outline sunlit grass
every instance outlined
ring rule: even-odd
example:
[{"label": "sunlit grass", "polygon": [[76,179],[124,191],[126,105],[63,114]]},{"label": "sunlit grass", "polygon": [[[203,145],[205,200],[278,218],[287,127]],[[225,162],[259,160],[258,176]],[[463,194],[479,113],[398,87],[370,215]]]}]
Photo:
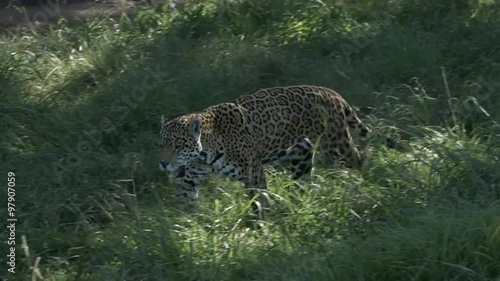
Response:
[{"label": "sunlit grass", "polygon": [[[17,175],[18,237],[26,236],[28,255],[18,246],[18,275],[7,280],[29,280],[37,257],[41,258],[38,268],[46,280],[496,280],[500,277],[500,205],[500,140],[498,88],[500,29],[494,15],[496,7],[442,2],[414,5],[407,1],[365,1],[341,4],[327,1],[276,1],[252,5],[247,1],[212,1],[204,6],[187,7],[182,13],[163,6],[141,12],[137,19],[88,19],[76,24],[62,21],[50,29],[3,35],[0,40],[0,118],[4,128],[0,140],[2,171],[13,170]],[[268,219],[256,221],[242,185],[214,175],[206,179],[197,204],[183,205],[176,201],[176,190],[157,169],[157,137],[160,114],[175,117],[264,87],[312,83],[336,89],[352,104],[367,123],[378,130],[411,143],[414,153],[402,153],[359,140],[369,159],[361,170],[316,166],[311,182],[291,182],[288,174],[268,166],[266,173],[269,190],[273,202]]]}]

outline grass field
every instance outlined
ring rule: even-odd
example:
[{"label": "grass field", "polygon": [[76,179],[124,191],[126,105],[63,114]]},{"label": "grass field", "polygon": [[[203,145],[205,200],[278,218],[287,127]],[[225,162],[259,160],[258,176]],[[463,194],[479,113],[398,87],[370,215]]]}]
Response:
[{"label": "grass field", "polygon": [[[90,18],[72,23],[61,21],[48,29],[33,29],[3,34],[0,39],[0,156],[4,187],[0,192],[2,214],[6,214],[7,171],[15,172],[16,274],[8,273],[8,243],[0,244],[1,280],[103,280],[384,280],[500,280],[500,5],[495,1],[432,1],[404,0],[321,1],[311,0],[235,1],[207,1],[178,10],[165,6],[141,10],[135,18]],[[205,183],[196,206],[185,206],[175,202],[176,189],[157,168],[159,116],[174,117],[266,87],[295,84],[313,84],[334,88],[359,110],[359,116],[375,129],[410,142],[416,150],[408,155],[370,144],[371,159],[361,171],[319,166],[315,171],[312,184],[301,182],[306,192],[300,193],[286,175],[269,168],[268,185],[274,201],[268,219],[258,222],[247,214],[252,210],[241,184],[213,176]],[[2,241],[11,233],[2,226]]]}]

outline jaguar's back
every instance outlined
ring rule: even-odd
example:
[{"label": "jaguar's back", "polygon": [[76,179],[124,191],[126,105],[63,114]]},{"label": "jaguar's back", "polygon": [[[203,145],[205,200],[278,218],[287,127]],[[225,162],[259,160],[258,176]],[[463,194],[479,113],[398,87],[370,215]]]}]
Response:
[{"label": "jaguar's back", "polygon": [[272,157],[278,151],[295,143],[298,138],[305,137],[315,140],[323,133],[328,134],[328,128],[335,133],[335,143],[348,142],[350,137],[348,129],[349,125],[345,111],[352,112],[352,117],[359,121],[346,101],[337,93],[329,88],[305,85],[301,86],[278,87],[262,89],[254,93],[237,98],[234,102],[247,110],[247,123],[252,126],[261,146],[264,157]]}]

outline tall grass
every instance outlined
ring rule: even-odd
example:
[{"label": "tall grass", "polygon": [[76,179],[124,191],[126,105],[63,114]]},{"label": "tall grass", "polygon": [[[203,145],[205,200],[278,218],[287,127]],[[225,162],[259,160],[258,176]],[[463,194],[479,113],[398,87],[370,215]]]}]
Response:
[{"label": "tall grass", "polygon": [[[7,280],[40,280],[34,269],[47,280],[497,280],[500,276],[500,126],[499,77],[500,45],[499,5],[493,1],[363,1],[351,2],[274,0],[270,1],[205,1],[176,9],[164,4],[142,10],[133,18],[105,19],[91,18],[75,22],[62,21],[46,30],[28,30],[0,37],[0,107],[2,172],[13,171],[17,174],[17,275],[5,274]],[[408,140],[415,148],[414,153],[404,154],[361,142],[370,149],[370,160],[362,170],[347,170],[334,167],[316,167],[311,182],[300,182],[302,192],[279,170],[269,167],[266,173],[273,202],[270,218],[258,222],[249,215],[251,205],[240,184],[212,175],[205,183],[198,203],[184,206],[176,201],[176,190],[156,168],[159,115],[174,117],[269,86],[280,86],[294,84],[314,84],[335,88],[360,111],[360,116],[378,130]]]}]

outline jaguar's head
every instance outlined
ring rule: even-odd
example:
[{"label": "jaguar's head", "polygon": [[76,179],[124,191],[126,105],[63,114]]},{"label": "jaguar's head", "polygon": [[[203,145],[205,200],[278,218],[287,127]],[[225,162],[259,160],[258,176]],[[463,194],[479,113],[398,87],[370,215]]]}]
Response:
[{"label": "jaguar's head", "polygon": [[186,166],[193,160],[197,160],[202,149],[201,138],[201,129],[202,121],[199,115],[194,114],[178,117],[168,121],[162,115],[161,120],[161,129],[160,133],[161,145],[160,143],[161,151],[159,165],[160,170],[168,172],[171,179],[179,178],[184,176]]}]

